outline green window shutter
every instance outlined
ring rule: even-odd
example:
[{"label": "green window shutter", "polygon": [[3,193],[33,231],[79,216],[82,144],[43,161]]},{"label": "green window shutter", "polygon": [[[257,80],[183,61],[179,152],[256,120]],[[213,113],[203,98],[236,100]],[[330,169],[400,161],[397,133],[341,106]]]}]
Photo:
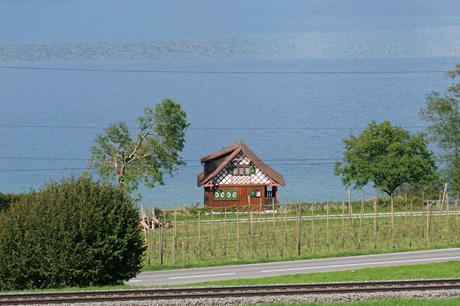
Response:
[{"label": "green window shutter", "polygon": [[214,193],[214,200],[238,200],[238,194],[237,190],[216,190]]},{"label": "green window shutter", "polygon": [[225,198],[225,192],[220,190],[216,190],[214,193],[214,200],[224,200]]},{"label": "green window shutter", "polygon": [[255,190],[250,190],[250,196],[253,197],[255,196]]},{"label": "green window shutter", "polygon": [[256,172],[256,170],[254,166],[253,165],[250,169],[250,174],[255,174]]},{"label": "green window shutter", "polygon": [[232,173],[233,175],[233,168],[229,167],[227,169],[227,174],[231,175]]},{"label": "green window shutter", "polygon": [[237,190],[228,190],[226,193],[226,200],[238,200],[238,195]]}]

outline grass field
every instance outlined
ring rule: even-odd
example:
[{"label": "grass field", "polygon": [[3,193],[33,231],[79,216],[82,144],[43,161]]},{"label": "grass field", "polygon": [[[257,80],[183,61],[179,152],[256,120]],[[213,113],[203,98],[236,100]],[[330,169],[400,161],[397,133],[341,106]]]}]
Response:
[{"label": "grass field", "polygon": [[369,254],[451,247],[458,246],[460,239],[458,205],[416,205],[411,202],[400,202],[392,211],[388,204],[362,201],[351,203],[301,203],[293,205],[282,205],[275,211],[248,213],[248,208],[243,207],[221,210],[183,208],[172,211],[157,212],[162,218],[172,222],[173,228],[158,228],[143,232],[147,247],[144,270],[151,270],[262,262]]},{"label": "grass field", "polygon": [[[174,227],[169,229],[159,228],[143,233],[148,247],[146,254],[144,270],[154,270],[263,262],[384,253],[428,249],[458,247],[460,239],[459,212],[458,203],[439,203],[417,202],[399,199],[393,207],[384,202],[303,203],[282,205],[276,210],[262,213],[258,211],[248,213],[248,208],[238,207],[222,210],[211,210],[207,208],[185,208],[159,212],[159,216],[172,222]],[[337,272],[306,274],[194,284],[192,285],[234,285],[355,281],[385,280],[431,278],[457,278],[460,274],[460,263],[456,262],[354,270]],[[445,300],[415,300],[403,299],[345,303],[333,303],[329,305],[460,305],[460,298]],[[320,305],[311,303],[297,305]]]},{"label": "grass field", "polygon": [[[425,279],[452,278],[457,278],[460,274],[460,262],[451,261],[451,262],[438,263],[418,265],[391,267],[369,268],[345,271],[320,273],[299,274],[276,277],[269,277],[254,279],[235,280],[212,282],[205,282],[194,284],[190,284],[190,286],[226,286],[247,285],[270,284],[320,283],[325,282],[367,281],[388,280]],[[450,298],[452,299],[434,300],[408,299],[378,300],[358,302],[342,303],[328,303],[327,305],[338,305],[342,306],[351,305],[355,306],[374,305],[380,306],[393,305],[448,305],[460,305],[460,298]],[[293,304],[296,305],[321,305],[317,303],[305,303],[303,304]],[[264,305],[286,305],[280,304],[272,303]]]},{"label": "grass field", "polygon": [[227,286],[248,285],[271,284],[284,284],[307,283],[340,282],[370,281],[389,280],[422,279],[456,278],[460,278],[460,262],[456,261],[449,261],[449,262],[414,265],[391,267],[368,268],[333,272],[313,273],[299,274],[251,279],[242,279],[208,282],[204,282],[188,285],[191,286]]}]

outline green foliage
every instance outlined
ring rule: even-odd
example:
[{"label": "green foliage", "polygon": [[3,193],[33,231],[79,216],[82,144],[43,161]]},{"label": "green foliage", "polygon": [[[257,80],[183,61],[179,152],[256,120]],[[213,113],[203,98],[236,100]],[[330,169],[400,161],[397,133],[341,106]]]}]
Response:
[{"label": "green foliage", "polygon": [[186,113],[182,110],[180,105],[169,99],[165,99],[153,109],[145,107],[145,115],[138,118],[139,130],[134,140],[130,135],[128,128],[124,122],[111,123],[105,130],[105,134],[98,134],[91,152],[90,167],[96,168],[99,175],[106,180],[116,180],[119,187],[131,191],[137,189],[140,182],[153,189],[156,183],[164,184],[163,176],[165,172],[171,175],[177,170],[177,166],[186,164],[178,154],[183,150],[185,143],[185,130],[189,125],[186,119]]},{"label": "green foliage", "polygon": [[412,135],[400,127],[393,127],[387,120],[380,124],[370,123],[368,129],[364,130],[359,136],[350,135],[350,139],[344,139],[345,149],[343,156],[343,162],[337,162],[335,166],[335,174],[342,176],[343,183],[348,186],[354,184],[354,188],[361,188],[372,182],[374,187],[379,189],[390,195],[394,194],[396,189],[404,184],[427,186],[435,181],[435,165],[432,153],[428,150],[426,141],[423,134]]},{"label": "green foliage", "polygon": [[[440,160],[446,165],[442,173],[444,178],[453,188],[456,192],[460,192],[460,83],[456,83],[448,87],[447,93],[443,96],[438,92],[434,91],[428,95],[425,108],[421,109],[420,113],[423,119],[431,123],[428,128],[428,132],[432,139],[443,152]],[[454,79],[460,75],[460,64],[456,64],[456,70],[448,72],[446,75]]]},{"label": "green foliage", "polygon": [[16,201],[20,196],[21,195],[11,194],[6,194],[0,193],[0,211],[4,209],[6,209],[10,206],[12,202]]},{"label": "green foliage", "polygon": [[54,182],[47,184],[39,191],[24,195],[7,210],[0,212],[0,290],[12,290],[54,288],[73,286],[107,285],[118,284],[136,275],[140,270],[144,248],[139,228],[138,212],[127,195],[112,185],[93,182],[91,178],[84,176],[77,179],[73,178],[62,180],[59,184]]}]

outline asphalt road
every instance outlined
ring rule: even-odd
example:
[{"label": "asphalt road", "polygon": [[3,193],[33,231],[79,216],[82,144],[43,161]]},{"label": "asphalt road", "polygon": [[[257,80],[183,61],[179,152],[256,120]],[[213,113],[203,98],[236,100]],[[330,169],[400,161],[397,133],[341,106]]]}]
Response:
[{"label": "asphalt road", "polygon": [[237,279],[248,278],[255,278],[293,274],[347,270],[351,270],[363,268],[405,265],[412,265],[437,262],[460,260],[460,248],[449,249],[422,251],[386,254],[357,256],[322,259],[316,259],[295,261],[229,266],[187,269],[172,270],[149,272],[142,272],[135,278],[127,282],[128,285],[147,286],[176,285],[206,281]]}]

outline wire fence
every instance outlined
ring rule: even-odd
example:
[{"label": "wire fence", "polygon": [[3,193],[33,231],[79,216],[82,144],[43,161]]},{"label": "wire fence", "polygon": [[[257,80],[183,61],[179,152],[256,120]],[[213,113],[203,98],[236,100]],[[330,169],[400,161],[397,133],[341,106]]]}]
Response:
[{"label": "wire fence", "polygon": [[399,199],[392,201],[380,199],[336,202],[283,204],[269,210],[254,206],[237,206],[221,209],[217,208],[188,206],[165,210],[156,209],[150,210],[142,209],[141,220],[146,246],[145,266],[187,267],[191,265],[210,264],[222,264],[320,257],[336,254],[375,252],[375,253],[406,249],[415,249],[455,245],[459,239],[459,212],[458,201],[442,197],[437,200],[407,199]]}]

